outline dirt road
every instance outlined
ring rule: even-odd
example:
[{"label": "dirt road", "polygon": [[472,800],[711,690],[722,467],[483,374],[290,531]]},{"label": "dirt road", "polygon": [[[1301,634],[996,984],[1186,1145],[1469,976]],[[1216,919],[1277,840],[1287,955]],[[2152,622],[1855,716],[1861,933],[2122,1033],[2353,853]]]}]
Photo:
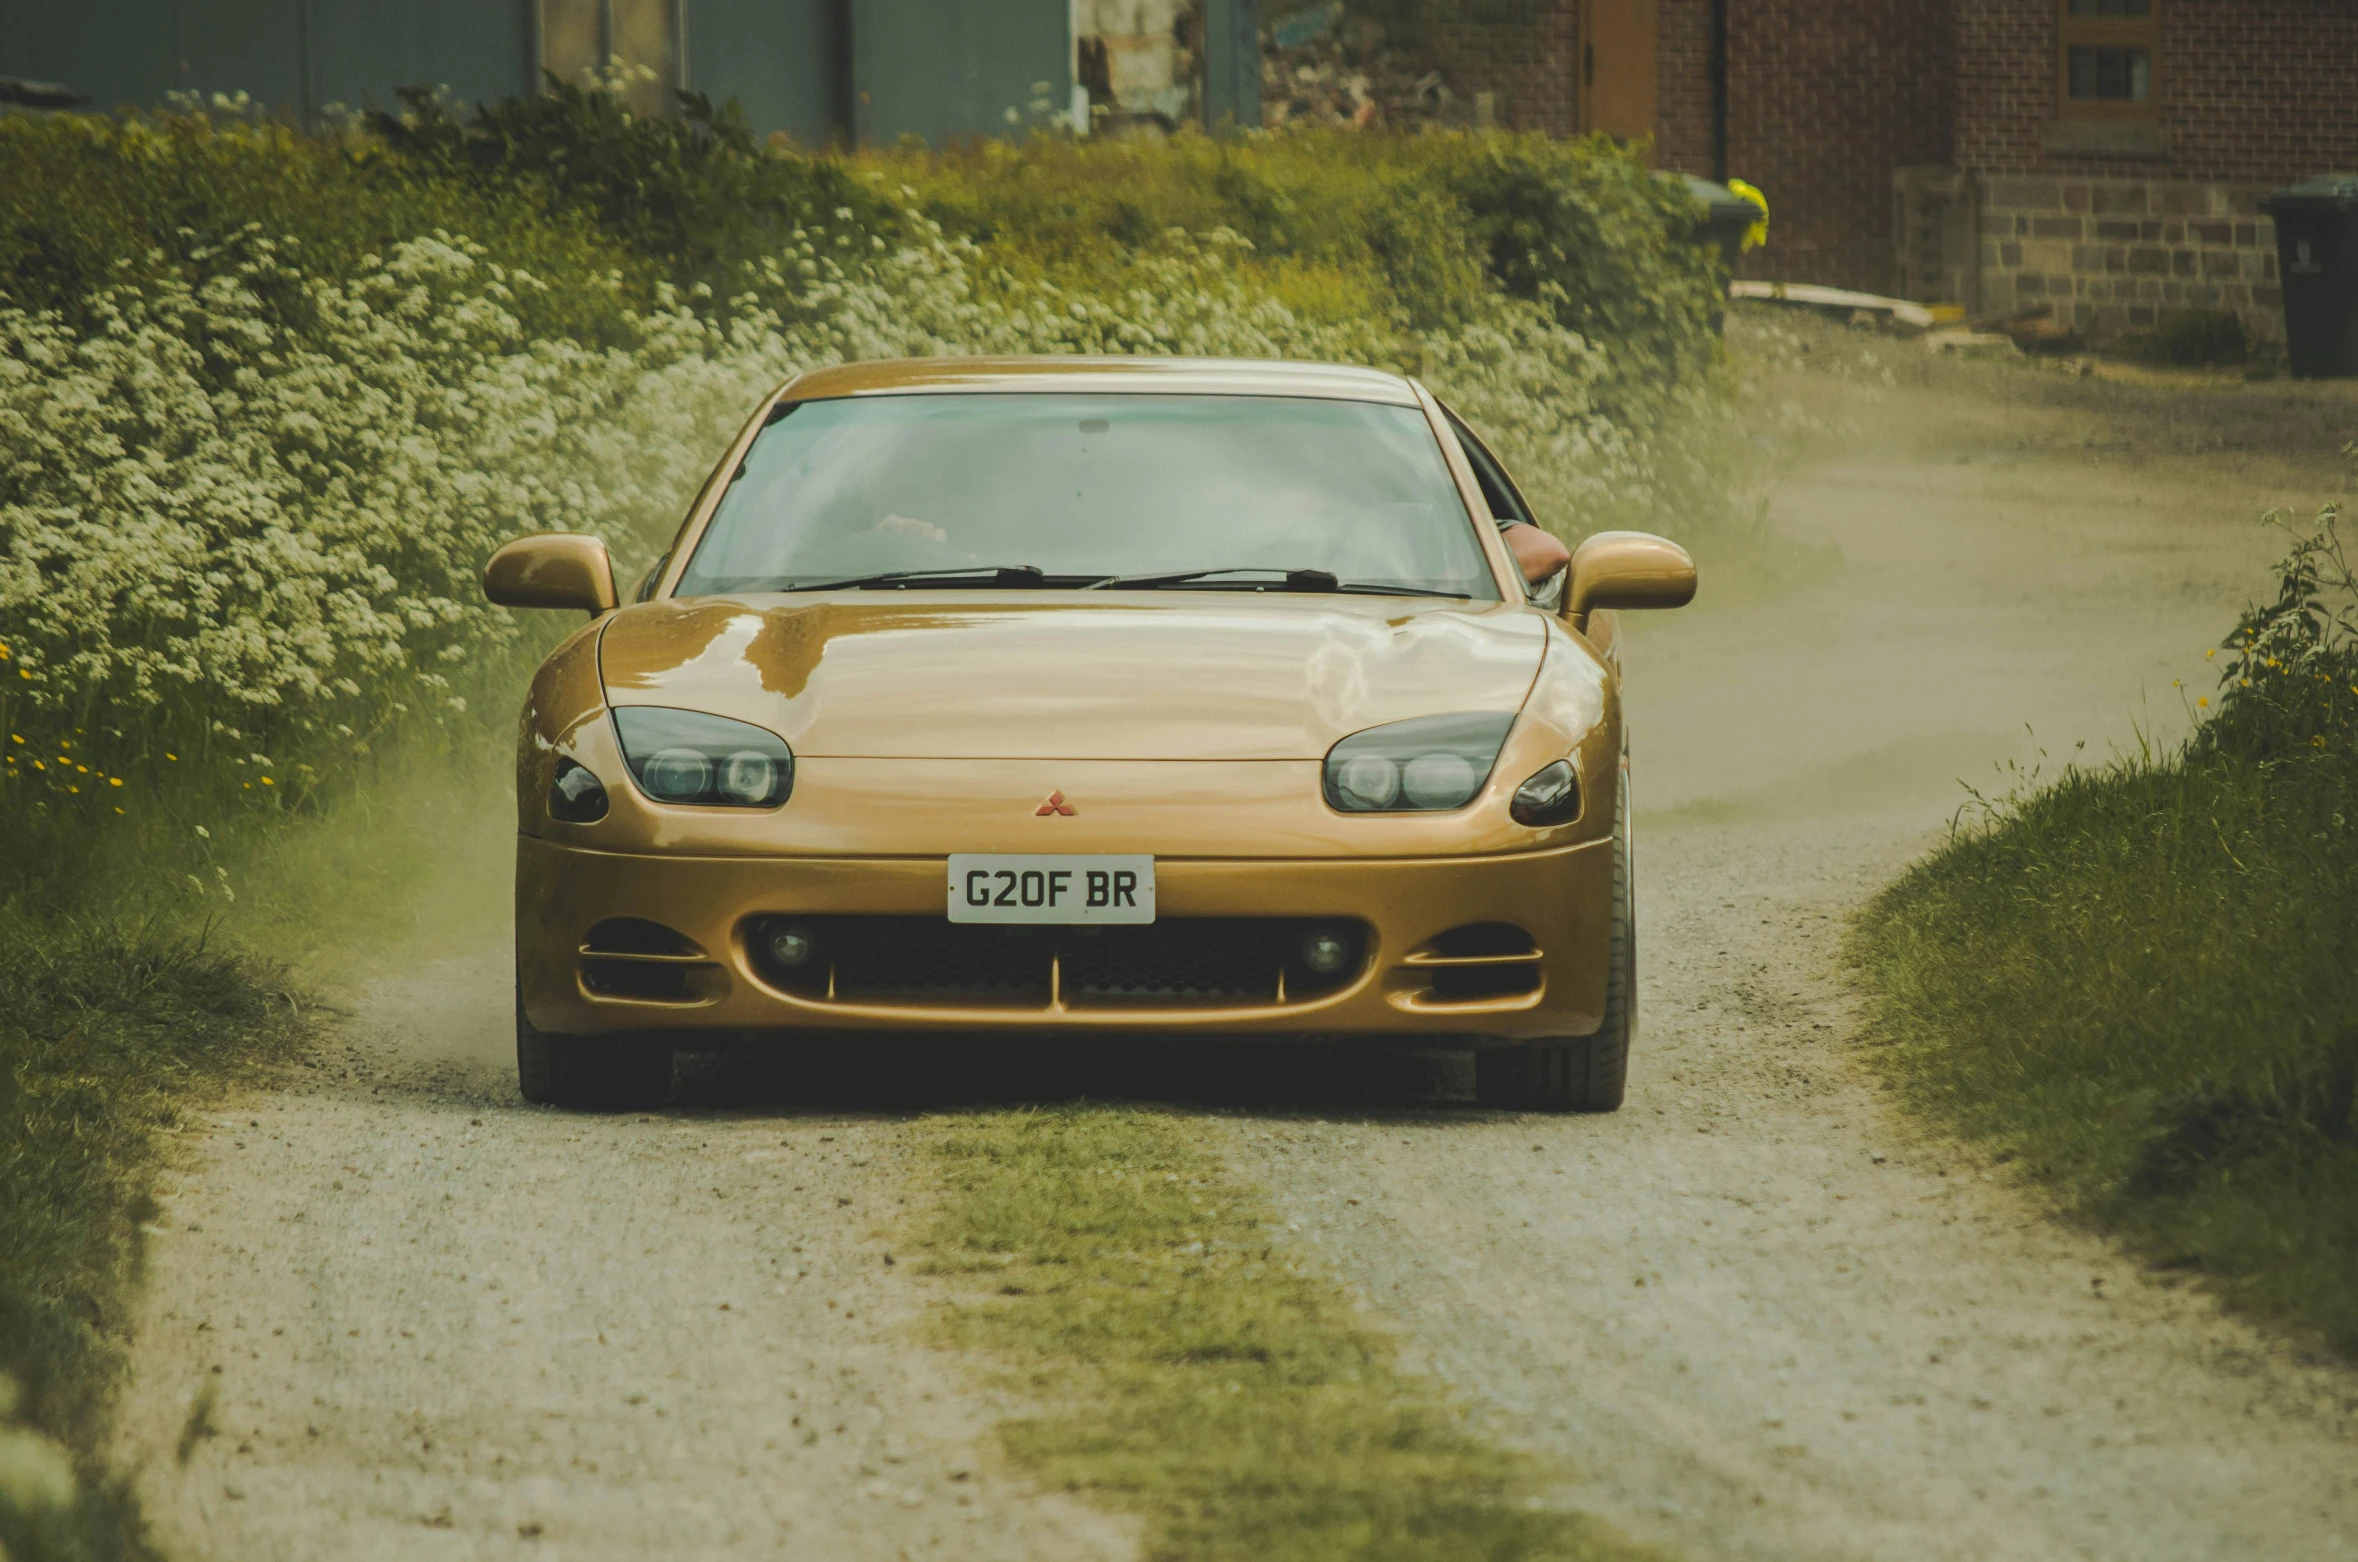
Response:
[{"label": "dirt road", "polygon": [[[1834,957],[1842,918],[1949,818],[1963,778],[2184,726],[2176,679],[2207,689],[2202,657],[2275,552],[2243,519],[2268,503],[2314,503],[2339,472],[2328,456],[2200,448],[2241,427],[2267,448],[2315,405],[2255,391],[2236,415],[2173,413],[1957,376],[1844,405],[1857,430],[1810,455],[1778,492],[1776,527],[1828,552],[1809,584],[1773,599],[1639,625],[1630,648],[1639,774],[1643,1029],[1629,1107],[1611,1118],[1507,1117],[1421,1100],[1300,1108],[1298,1073],[1231,1056],[1208,1087],[1241,1166],[1266,1181],[1309,1250],[1404,1329],[1412,1357],[1448,1378],[1498,1435],[1572,1456],[1579,1504],[1697,1558],[2358,1557],[2358,1376],[2297,1355],[2043,1215],[1999,1173],[1912,1137],[1857,1066]],[[615,1121],[523,1109],[508,1074],[506,955],[494,952],[413,969],[359,993],[342,1041],[295,1087],[256,1096],[191,1140],[160,1231],[125,1444],[165,1535],[188,1557],[1119,1556],[1135,1549],[1128,1529],[1018,1483],[993,1462],[986,1427],[1002,1407],[910,1337],[926,1296],[886,1255],[911,1178],[904,1116],[764,1108],[709,1080],[668,1113]],[[1172,1077],[1097,1062],[1082,1087],[1160,1090]]]}]

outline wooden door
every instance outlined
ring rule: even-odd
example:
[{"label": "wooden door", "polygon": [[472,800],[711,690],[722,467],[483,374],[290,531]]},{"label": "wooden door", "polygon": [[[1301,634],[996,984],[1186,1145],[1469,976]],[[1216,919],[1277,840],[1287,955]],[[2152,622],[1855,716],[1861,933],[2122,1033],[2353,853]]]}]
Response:
[{"label": "wooden door", "polygon": [[1581,19],[1580,112],[1583,129],[1603,132],[1625,141],[1652,140],[1656,129],[1656,0],[1584,0]]}]

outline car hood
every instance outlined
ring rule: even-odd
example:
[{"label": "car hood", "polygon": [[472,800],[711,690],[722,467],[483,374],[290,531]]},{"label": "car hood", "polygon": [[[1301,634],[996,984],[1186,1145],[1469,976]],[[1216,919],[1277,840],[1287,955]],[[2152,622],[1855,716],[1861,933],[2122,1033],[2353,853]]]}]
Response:
[{"label": "car hood", "polygon": [[599,662],[609,703],[698,708],[776,730],[803,757],[1160,759],[1317,759],[1342,735],[1385,722],[1444,712],[1519,709],[1545,648],[1545,623],[1520,604],[1468,604],[1381,597],[1196,594],[1180,597],[983,598],[965,591],[862,596],[706,598],[643,604],[617,613],[602,633]]}]

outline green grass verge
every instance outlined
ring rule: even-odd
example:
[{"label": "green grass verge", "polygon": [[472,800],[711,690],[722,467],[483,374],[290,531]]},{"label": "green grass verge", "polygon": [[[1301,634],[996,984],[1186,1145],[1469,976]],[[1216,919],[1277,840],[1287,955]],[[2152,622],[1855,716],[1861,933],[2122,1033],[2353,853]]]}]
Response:
[{"label": "green grass verge", "polygon": [[0,1370],[15,1392],[0,1390],[0,1554],[24,1562],[151,1557],[135,1501],[101,1462],[110,1402],[124,1367],[141,1258],[140,1225],[152,1217],[163,1135],[193,1103],[238,1071],[289,1051],[301,1033],[302,1017],[271,971],[197,939],[99,926],[69,926],[0,919]]},{"label": "green grass verge", "polygon": [[2126,1235],[2152,1261],[2200,1273],[2229,1300],[2318,1330],[2336,1348],[2358,1356],[2358,667],[2348,589],[2328,513],[2319,536],[2287,561],[2284,599],[2249,615],[2234,636],[2220,707],[2179,753],[2078,773],[1995,810],[1984,828],[1960,834],[1874,900],[1854,930],[1851,953],[1866,979],[1871,1040],[1907,1094],[1939,1120],[2023,1162],[2076,1207]]},{"label": "green grass verge", "polygon": [[948,1342],[1006,1363],[1027,1393],[1049,1408],[1001,1428],[1010,1456],[1050,1484],[1145,1517],[1150,1557],[1195,1559],[1618,1559],[1656,1556],[1594,1519],[1541,1504],[1551,1472],[1539,1462],[1472,1436],[1433,1385],[1400,1371],[1391,1341],[1352,1319],[1349,1301],[1271,1246],[1269,1213],[1206,1146],[1203,1128],[1152,1111],[1086,1108],[944,1117],[930,1124],[941,1192],[924,1235],[934,1270],[974,1284],[941,1325]]}]

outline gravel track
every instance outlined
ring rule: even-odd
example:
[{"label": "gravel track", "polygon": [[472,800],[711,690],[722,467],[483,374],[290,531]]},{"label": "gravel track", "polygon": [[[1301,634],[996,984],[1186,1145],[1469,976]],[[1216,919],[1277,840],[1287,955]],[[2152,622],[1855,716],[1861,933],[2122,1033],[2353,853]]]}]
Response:
[{"label": "gravel track", "polygon": [[[2249,523],[2267,505],[2313,509],[2342,479],[2333,461],[2186,454],[2183,412],[2091,436],[2083,407],[2009,405],[1967,385],[1847,403],[1861,427],[1799,470],[1774,504],[1780,532],[1840,551],[1822,580],[1773,602],[1635,624],[1629,656],[1639,813],[1641,1028],[1629,1105],[1609,1118],[1461,1117],[1247,1128],[1243,1153],[1329,1267],[1347,1276],[1502,1435],[1568,1455],[1583,1475],[1573,1501],[1697,1558],[2358,1558],[2358,1376],[2226,1316],[2201,1292],[2139,1270],[2098,1236],[2053,1219],[2005,1172],[1917,1134],[1858,1065],[1837,947],[1848,914],[1936,840],[1972,782],[1995,796],[2022,772],[2184,729],[2187,702],[2216,678],[2203,653],[2268,581],[2276,541]],[[2294,418],[2313,409],[2307,391],[2284,388]]]},{"label": "gravel track", "polygon": [[[927,1295],[891,1257],[890,1233],[917,1178],[906,1122],[863,1114],[706,1110],[604,1118],[525,1107],[514,1094],[509,957],[505,949],[376,982],[304,1081],[241,1101],[183,1146],[183,1173],[161,1219],[124,1442],[151,1512],[177,1556],[273,1558],[1099,1558],[1133,1551],[1129,1526],[1026,1488],[998,1463],[989,1424],[1011,1410],[912,1341]],[[197,1398],[210,1393],[215,1428],[177,1461]]]},{"label": "gravel track", "polygon": [[[2273,546],[2244,521],[2267,503],[2315,503],[2336,476],[2328,460],[2184,452],[2186,417],[2083,439],[2084,408],[1954,384],[1845,403],[1860,427],[1806,461],[1779,493],[1778,529],[1835,550],[1810,585],[1754,605],[1711,605],[1632,627],[1629,654],[1638,775],[1643,1025],[1629,1106],[1609,1118],[1517,1117],[1464,1110],[1465,1068],[1410,1061],[1352,1089],[1259,1052],[1022,1060],[992,1091],[1165,1094],[1201,1101],[1313,1251],[1502,1437],[1571,1456],[1579,1504],[1697,1558],[2178,1558],[2358,1556],[2358,1377],[2223,1315],[2197,1290],[2147,1275],[1954,1146],[1916,1137],[1858,1065],[1836,951],[1844,917],[1928,843],[1963,798],[1956,781],[2184,726],[2173,677],[2204,688],[2202,651],[2262,585]],[[1015,1408],[964,1366],[912,1343],[931,1290],[886,1256],[918,1177],[902,1082],[871,1081],[869,1111],[766,1107],[707,1079],[668,1113],[604,1119],[523,1108],[512,1093],[506,950],[415,967],[357,993],[335,1041],[284,1086],[241,1098],[185,1141],[158,1233],[121,1449],[175,1554],[202,1558],[1130,1556],[1134,1528],[1030,1488],[995,1462],[988,1425]]]}]

